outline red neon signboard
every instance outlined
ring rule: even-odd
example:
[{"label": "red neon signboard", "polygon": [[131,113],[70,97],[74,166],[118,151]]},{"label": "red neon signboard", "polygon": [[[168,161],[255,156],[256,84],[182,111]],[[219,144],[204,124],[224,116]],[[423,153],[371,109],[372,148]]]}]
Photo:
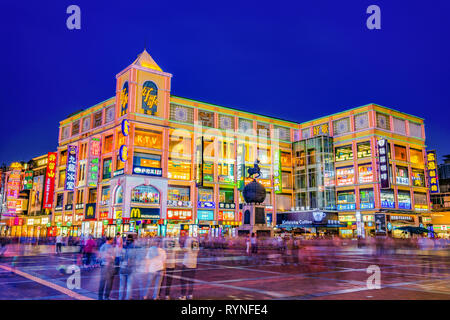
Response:
[{"label": "red neon signboard", "polygon": [[53,205],[54,185],[55,181],[56,169],[56,163],[57,153],[51,152],[49,153],[48,154],[48,160],[46,173],[44,191],[43,204],[43,208],[46,209],[51,209]]}]

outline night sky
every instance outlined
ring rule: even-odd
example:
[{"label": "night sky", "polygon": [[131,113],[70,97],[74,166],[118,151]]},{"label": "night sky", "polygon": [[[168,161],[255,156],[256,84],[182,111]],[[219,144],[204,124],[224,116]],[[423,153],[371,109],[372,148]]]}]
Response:
[{"label": "night sky", "polygon": [[[303,1],[197,1],[145,0],[139,1],[59,0],[55,1],[3,1],[0,6],[1,72],[0,82],[1,112],[0,164],[29,159],[57,149],[59,122],[74,111],[91,106],[114,95],[116,74],[134,61],[144,47],[164,71],[173,73],[171,94],[299,122],[306,121],[369,103],[375,103],[425,118],[428,148],[436,148],[440,158],[450,152],[450,110],[450,53],[449,28],[450,0],[422,1],[391,0]],[[81,7],[81,30],[68,30],[66,26],[66,9],[71,3]],[[373,3],[381,7],[381,30],[370,30],[366,28],[367,7]]]}]

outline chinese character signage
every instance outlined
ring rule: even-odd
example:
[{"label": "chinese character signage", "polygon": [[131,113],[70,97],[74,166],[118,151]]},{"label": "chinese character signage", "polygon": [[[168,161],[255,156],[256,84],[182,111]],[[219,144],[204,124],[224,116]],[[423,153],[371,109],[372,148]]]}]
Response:
[{"label": "chinese character signage", "polygon": [[48,158],[46,174],[44,189],[44,193],[43,206],[44,209],[51,209],[53,205],[54,185],[55,181],[56,169],[56,165],[57,153],[53,152],[49,152],[51,153],[48,153]]},{"label": "chinese character signage", "polygon": [[146,81],[143,86],[142,91],[142,108],[144,112],[144,114],[148,114],[148,112],[150,112],[153,117],[157,111],[157,102],[158,104],[157,98],[158,90],[155,84],[151,81]]},{"label": "chinese character signage", "polygon": [[273,184],[274,182],[274,190],[276,194],[282,193],[282,180],[281,161],[281,153],[279,149],[276,149],[274,153],[274,178]]},{"label": "chinese character signage", "polygon": [[88,170],[88,185],[91,186],[97,186],[99,175],[101,146],[101,142],[99,138],[92,138],[91,141],[89,157]]},{"label": "chinese character signage", "polygon": [[244,186],[245,176],[245,165],[244,161],[245,157],[245,145],[241,143],[238,147],[237,154],[237,180],[238,190],[242,190]]},{"label": "chinese character signage", "polygon": [[178,220],[188,220],[192,219],[192,211],[190,210],[171,209],[170,209],[168,209],[167,212],[167,219]]},{"label": "chinese character signage", "polygon": [[76,175],[77,159],[77,146],[68,145],[68,152],[66,168],[65,190],[68,191],[73,191],[75,188]]},{"label": "chinese character signage", "polygon": [[6,193],[8,213],[16,213],[17,208],[20,203],[18,201],[19,192],[22,188],[21,181],[21,171],[22,167],[20,163],[13,163],[10,167],[12,170],[9,176],[7,186],[7,195]]},{"label": "chinese character signage", "polygon": [[327,123],[313,127],[313,136],[325,135],[329,135],[329,127],[328,123]]},{"label": "chinese character signage", "polygon": [[125,82],[123,87],[120,93],[120,105],[121,109],[120,113],[120,117],[126,114],[128,107],[128,82]]},{"label": "chinese character signage", "polygon": [[427,152],[427,168],[429,180],[429,183],[430,193],[439,193],[438,171],[437,168],[436,154],[435,150],[430,150],[428,151]]},{"label": "chinese character signage", "polygon": [[388,149],[388,143],[386,139],[379,139],[378,142],[379,165],[380,181],[381,185],[381,189],[389,189],[390,187],[389,170]]}]

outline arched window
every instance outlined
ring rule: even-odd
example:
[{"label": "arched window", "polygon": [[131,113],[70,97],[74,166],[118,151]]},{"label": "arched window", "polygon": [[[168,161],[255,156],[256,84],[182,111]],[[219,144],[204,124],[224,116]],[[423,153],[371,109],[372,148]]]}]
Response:
[{"label": "arched window", "polygon": [[123,202],[123,190],[122,186],[118,186],[115,193],[114,204],[122,204]]},{"label": "arched window", "polygon": [[154,204],[159,204],[160,202],[160,194],[158,190],[151,186],[141,185],[132,189],[131,198],[131,202],[137,203]]}]

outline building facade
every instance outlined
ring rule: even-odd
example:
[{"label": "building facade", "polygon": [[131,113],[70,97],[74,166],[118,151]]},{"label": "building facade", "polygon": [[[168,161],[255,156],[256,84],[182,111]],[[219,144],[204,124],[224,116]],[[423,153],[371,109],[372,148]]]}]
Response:
[{"label": "building facade", "polygon": [[[309,197],[310,201],[315,198],[332,199],[330,192],[334,186],[336,201],[335,209],[339,214],[339,220],[349,227],[340,229],[340,236],[354,237],[358,234],[357,225],[361,223],[361,237],[378,231],[392,233],[396,236],[395,226],[412,225],[418,226],[421,222],[421,215],[430,211],[430,201],[425,169],[426,159],[425,131],[423,119],[374,104],[371,104],[300,124],[299,139],[308,141],[321,137],[331,137],[334,157],[334,172],[326,169],[322,171],[323,177],[316,179],[312,178],[317,175],[315,169],[295,171],[296,178],[308,188],[312,188]],[[304,153],[300,153],[300,163],[307,163],[324,160],[316,160],[317,148],[307,148]],[[328,144],[322,157],[330,164]],[[384,215],[382,223],[376,223],[375,214]],[[296,199],[297,206],[302,206],[303,198]],[[326,202],[329,207],[333,206],[333,199]],[[385,143],[381,150],[379,145]],[[299,193],[304,197],[306,193]],[[318,186],[316,181],[321,181]]]},{"label": "building facade", "polygon": [[[254,167],[258,158],[261,174],[258,181],[265,186],[267,193],[264,203],[268,225],[276,228],[278,215],[332,217],[332,226],[341,237],[367,236],[382,233],[394,236],[402,236],[394,227],[432,223],[424,123],[424,119],[381,106],[370,104],[302,123],[284,120],[176,96],[171,93],[171,74],[163,71],[145,50],[134,62],[116,75],[115,96],[88,108],[72,114],[59,123],[58,150],[33,159],[26,216],[27,234],[53,236],[57,234],[76,236],[83,234],[114,236],[118,232],[136,232],[142,235],[175,235],[185,232],[194,235],[235,235],[235,228],[242,223],[242,187],[252,180],[247,177],[247,169]],[[2,175],[4,186],[8,186],[10,172]],[[326,210],[326,214],[312,214]]]}]

